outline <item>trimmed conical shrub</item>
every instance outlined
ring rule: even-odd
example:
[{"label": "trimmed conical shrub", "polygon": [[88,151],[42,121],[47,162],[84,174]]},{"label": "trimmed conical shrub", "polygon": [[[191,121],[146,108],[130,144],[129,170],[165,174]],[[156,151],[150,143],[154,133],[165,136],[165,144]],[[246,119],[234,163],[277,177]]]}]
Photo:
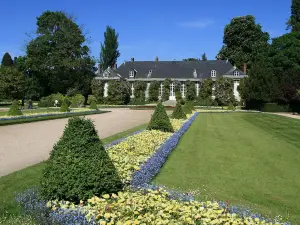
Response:
[{"label": "trimmed conical shrub", "polygon": [[190,103],[191,102],[185,102],[184,106],[183,107],[184,112],[187,114],[191,114],[192,112],[192,107]]},{"label": "trimmed conical shrub", "polygon": [[103,145],[91,120],[77,117],[75,117],[70,119],[64,131],[63,135],[60,139],[54,146],[50,154],[50,157],[46,164],[41,181],[41,193],[44,199],[49,200],[54,200],[54,199],[71,201],[77,203],[81,200],[86,200],[94,196],[100,196],[103,194],[115,193],[123,189],[123,185],[112,162],[103,146]]},{"label": "trimmed conical shrub", "polygon": [[97,105],[95,101],[92,101],[90,105],[90,109],[98,110],[98,109]]},{"label": "trimmed conical shrub", "polygon": [[60,112],[70,112],[70,110],[68,104],[67,99],[64,99],[60,108]]},{"label": "trimmed conical shrub", "polygon": [[184,119],[188,118],[186,116],[186,114],[185,114],[180,102],[177,102],[176,106],[172,114],[172,118],[177,119]]},{"label": "trimmed conical shrub", "polygon": [[10,106],[9,110],[7,114],[7,116],[16,116],[23,115],[23,114],[19,108],[19,106],[18,101],[13,101],[11,106]]},{"label": "trimmed conical shrub", "polygon": [[147,128],[149,130],[159,130],[165,132],[174,132],[174,130],[171,123],[169,118],[162,103],[159,102],[156,107],[154,113],[151,118],[150,122]]}]

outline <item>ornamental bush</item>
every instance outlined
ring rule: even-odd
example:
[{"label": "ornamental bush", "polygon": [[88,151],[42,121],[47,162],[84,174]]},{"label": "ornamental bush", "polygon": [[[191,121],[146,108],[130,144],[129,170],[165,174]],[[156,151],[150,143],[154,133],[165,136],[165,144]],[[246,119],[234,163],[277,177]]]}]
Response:
[{"label": "ornamental bush", "polygon": [[185,114],[180,102],[177,102],[176,106],[172,114],[172,118],[177,119],[184,119],[188,118],[186,116],[186,114]]},{"label": "ornamental bush", "polygon": [[98,110],[98,109],[97,105],[95,101],[92,101],[90,105],[90,109]]},{"label": "ornamental bush", "polygon": [[60,108],[60,112],[70,112],[69,105],[68,104],[68,100],[65,98],[62,103],[61,107]]},{"label": "ornamental bush", "polygon": [[11,105],[7,114],[7,116],[16,116],[23,115],[23,114],[19,108],[19,104],[18,101],[13,101]]},{"label": "ornamental bush", "polygon": [[89,105],[94,101],[96,104],[97,102],[97,100],[95,96],[93,95],[88,95],[87,105],[88,103]]},{"label": "ornamental bush", "polygon": [[186,101],[183,107],[183,109],[186,115],[187,114],[191,114],[193,109],[193,106],[191,102],[187,101]]},{"label": "ornamental bush", "polygon": [[159,102],[156,107],[154,113],[151,118],[149,125],[148,124],[147,130],[159,130],[165,132],[174,132],[174,130],[171,123],[169,118],[162,103]]},{"label": "ornamental bush", "polygon": [[229,103],[228,108],[226,109],[230,110],[234,110],[235,108],[233,104],[234,103]]},{"label": "ornamental bush", "polygon": [[71,105],[72,108],[78,108],[83,106],[85,101],[85,97],[81,94],[76,94],[75,96],[71,97],[72,104]]},{"label": "ornamental bush", "polygon": [[46,164],[41,181],[41,193],[44,199],[49,200],[56,200],[54,199],[71,201],[78,204],[80,200],[84,201],[94,196],[101,196],[102,194],[115,193],[123,189],[123,185],[114,166],[100,140],[94,125],[91,120],[77,117],[72,117],[69,121],[60,140],[55,144],[50,154],[50,157]]}]

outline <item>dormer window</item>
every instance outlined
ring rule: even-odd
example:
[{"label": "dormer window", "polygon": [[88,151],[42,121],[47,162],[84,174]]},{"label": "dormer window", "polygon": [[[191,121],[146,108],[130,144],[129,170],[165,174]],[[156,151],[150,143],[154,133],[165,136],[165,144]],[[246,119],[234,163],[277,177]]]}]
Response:
[{"label": "dormer window", "polygon": [[130,78],[134,78],[134,70],[130,70],[129,72],[129,76]]},{"label": "dormer window", "polygon": [[107,78],[109,76],[109,72],[107,71],[106,70],[103,74],[103,77]]},{"label": "dormer window", "polygon": [[151,77],[152,72],[151,68],[148,73],[148,77],[147,75],[148,78]]},{"label": "dormer window", "polygon": [[196,69],[194,69],[193,76],[195,78],[197,78],[197,73]]},{"label": "dormer window", "polygon": [[234,71],[234,76],[239,76],[239,71]]},{"label": "dormer window", "polygon": [[211,73],[211,77],[216,77],[216,70],[212,70]]}]

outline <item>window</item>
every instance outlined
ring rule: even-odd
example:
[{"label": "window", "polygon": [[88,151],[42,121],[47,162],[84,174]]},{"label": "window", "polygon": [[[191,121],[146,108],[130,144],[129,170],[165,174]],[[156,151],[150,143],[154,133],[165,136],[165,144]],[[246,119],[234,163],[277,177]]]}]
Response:
[{"label": "window", "polygon": [[130,71],[129,72],[129,77],[132,78],[134,77],[134,71],[132,70]]},{"label": "window", "polygon": [[239,76],[239,71],[234,71],[234,76]]},{"label": "window", "polygon": [[216,77],[216,70],[212,70],[211,73],[211,77]]},{"label": "window", "polygon": [[195,68],[193,74],[194,78],[197,78],[197,72]]},{"label": "window", "polygon": [[148,76],[146,77],[150,78],[152,73],[152,72],[151,68],[148,73]]},{"label": "window", "polygon": [[159,90],[159,96],[162,97],[163,93],[163,83],[161,83]]},{"label": "window", "polygon": [[103,77],[107,78],[109,76],[109,72],[106,71],[103,73]]},{"label": "window", "polygon": [[180,91],[183,98],[185,95],[185,84],[181,84],[180,87]]}]

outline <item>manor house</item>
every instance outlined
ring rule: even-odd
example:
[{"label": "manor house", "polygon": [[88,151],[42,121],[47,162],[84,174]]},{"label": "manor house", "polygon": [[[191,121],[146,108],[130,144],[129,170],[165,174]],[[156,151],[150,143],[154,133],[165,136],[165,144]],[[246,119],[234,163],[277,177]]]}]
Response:
[{"label": "manor house", "polygon": [[[175,100],[175,87],[174,82],[176,81],[180,82],[180,89],[182,97],[184,98],[186,90],[185,82],[189,80],[195,83],[196,93],[198,97],[202,81],[205,79],[211,79],[214,81],[219,77],[226,77],[234,80],[234,85],[233,89],[235,98],[239,101],[240,97],[237,89],[240,79],[246,77],[246,64],[244,64],[243,70],[241,70],[232,65],[228,60],[218,60],[196,61],[159,61],[157,57],[154,61],[135,61],[133,57],[130,61],[126,61],[118,67],[116,65],[112,68],[110,67],[104,70],[99,67],[96,73],[96,79],[107,81],[114,79],[123,79],[131,83],[131,97],[134,97],[134,81],[143,81],[147,82],[146,97],[147,99],[150,83],[155,80],[161,82],[158,95],[160,97],[162,96],[163,88],[163,81],[168,78],[172,81],[170,85],[170,91],[169,100]],[[104,90],[104,97],[107,97],[108,83],[105,83]]]}]

